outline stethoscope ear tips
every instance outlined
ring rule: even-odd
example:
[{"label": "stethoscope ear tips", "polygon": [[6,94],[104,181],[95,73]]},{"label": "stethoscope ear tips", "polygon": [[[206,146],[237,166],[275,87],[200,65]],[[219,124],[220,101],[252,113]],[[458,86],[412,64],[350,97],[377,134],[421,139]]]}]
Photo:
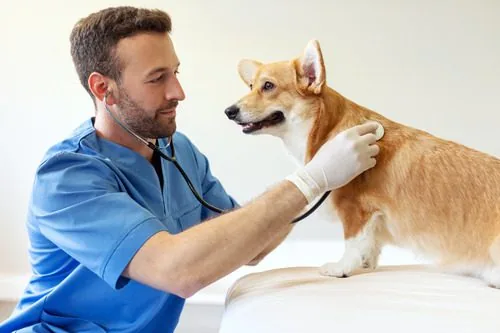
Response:
[{"label": "stethoscope ear tips", "polygon": [[104,96],[103,100],[106,101],[107,97],[111,94],[111,90],[107,90]]}]

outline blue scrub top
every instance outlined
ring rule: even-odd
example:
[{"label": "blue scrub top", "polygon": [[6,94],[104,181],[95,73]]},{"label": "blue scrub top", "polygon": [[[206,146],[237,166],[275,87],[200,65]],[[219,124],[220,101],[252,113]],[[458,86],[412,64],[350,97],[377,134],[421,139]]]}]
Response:
[{"label": "blue scrub top", "polygon": [[[27,221],[30,244],[29,255],[32,267],[32,276],[14,312],[9,319],[0,324],[0,332],[173,332],[178,322],[185,300],[179,296],[160,291],[120,276],[129,261],[149,237],[162,230],[175,234],[199,223],[215,214],[201,205],[192,194],[178,171],[172,163],[162,160],[163,190],[153,165],[135,151],[96,136],[92,117],[75,130],[70,137],[49,149],[36,173]],[[185,135],[178,132],[174,135],[176,157],[198,191],[210,203],[225,210],[239,206],[211,173],[208,160]],[[166,140],[160,140],[160,145],[164,145]]]}]

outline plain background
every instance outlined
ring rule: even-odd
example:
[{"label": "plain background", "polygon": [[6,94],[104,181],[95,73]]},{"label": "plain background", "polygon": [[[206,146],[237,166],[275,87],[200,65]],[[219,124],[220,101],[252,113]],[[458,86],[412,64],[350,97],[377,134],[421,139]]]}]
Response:
[{"label": "plain background", "polygon": [[[279,140],[268,136],[247,136],[223,115],[224,109],[248,91],[235,70],[240,58],[253,58],[264,62],[290,59],[300,55],[309,39],[318,39],[324,54],[329,85],[345,96],[396,121],[419,128],[496,156],[500,155],[499,127],[500,119],[500,0],[467,1],[390,1],[258,0],[241,2],[232,0],[134,1],[48,1],[2,1],[0,16],[1,45],[0,50],[0,149],[2,156],[0,167],[0,273],[9,276],[29,274],[27,254],[28,243],[24,223],[34,173],[46,149],[69,133],[94,112],[91,100],[79,83],[69,52],[69,33],[78,19],[104,7],[128,4],[162,9],[171,14],[173,22],[172,38],[181,62],[180,77],[188,99],[179,106],[178,125],[210,159],[212,169],[232,195],[243,203],[256,196],[294,170],[295,165]],[[299,225],[286,241],[323,242],[342,238],[339,226],[323,219],[313,217]]]}]

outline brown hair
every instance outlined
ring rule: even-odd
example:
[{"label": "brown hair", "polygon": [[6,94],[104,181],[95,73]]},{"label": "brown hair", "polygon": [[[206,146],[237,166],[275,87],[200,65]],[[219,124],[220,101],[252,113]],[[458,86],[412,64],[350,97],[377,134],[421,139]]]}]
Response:
[{"label": "brown hair", "polygon": [[152,10],[127,6],[109,8],[93,13],[86,17],[79,20],[75,25],[70,35],[71,55],[80,81],[95,102],[87,81],[89,76],[92,72],[98,72],[119,82],[121,75],[121,64],[115,53],[117,43],[123,38],[129,37],[142,32],[171,33],[171,20],[169,15],[163,11],[156,9]]}]

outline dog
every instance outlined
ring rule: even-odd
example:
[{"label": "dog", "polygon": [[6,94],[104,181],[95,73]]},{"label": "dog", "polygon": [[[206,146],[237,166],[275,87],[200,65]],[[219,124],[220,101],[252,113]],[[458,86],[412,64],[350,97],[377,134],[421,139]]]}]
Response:
[{"label": "dog", "polygon": [[305,164],[311,159],[324,142],[347,128],[372,120],[384,125],[385,135],[378,142],[380,150],[375,167],[366,171],[344,186],[333,191],[328,199],[343,227],[345,250],[339,262],[328,262],[318,268],[321,275],[349,278],[357,269],[375,269],[383,246],[392,245],[407,249],[451,272],[480,278],[492,287],[500,288],[500,159],[457,143],[434,136],[427,132],[398,123],[348,99],[327,85],[325,65],[319,42],[311,39],[300,55],[288,61],[266,63],[244,58],[238,64],[239,76],[251,91],[226,109],[226,117],[240,125],[245,134],[268,134],[280,138],[292,156],[300,163]]}]

